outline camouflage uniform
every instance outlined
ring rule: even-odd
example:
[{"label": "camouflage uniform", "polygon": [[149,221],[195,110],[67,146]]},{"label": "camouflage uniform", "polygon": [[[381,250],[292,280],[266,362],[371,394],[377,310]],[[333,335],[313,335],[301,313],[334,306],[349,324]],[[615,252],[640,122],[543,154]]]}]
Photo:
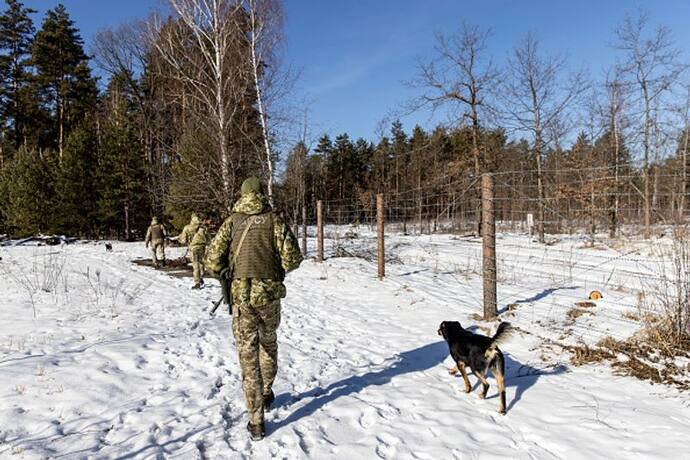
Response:
[{"label": "camouflage uniform", "polygon": [[195,287],[199,287],[203,282],[203,262],[205,250],[207,242],[207,231],[205,227],[200,221],[196,214],[192,214],[190,223],[184,227],[178,239],[180,243],[188,245],[192,264]]},{"label": "camouflage uniform", "polygon": [[201,224],[194,235],[189,246],[190,249],[193,271],[194,284],[198,286],[203,284],[204,267],[203,264],[207,241],[207,230],[205,226]]},{"label": "camouflage uniform", "polygon": [[159,262],[157,256],[160,249],[161,257],[161,261],[165,263],[165,238],[167,235],[165,228],[162,224],[159,224],[156,217],[153,217],[150,225],[147,231],[145,239],[145,243],[147,247],[151,243],[152,255],[152,260],[155,267],[158,267]]},{"label": "camouflage uniform", "polygon": [[190,223],[185,226],[182,231],[178,238],[178,241],[183,244],[191,244],[193,238],[196,234],[201,224],[201,223],[197,215],[193,213],[191,217]]},{"label": "camouflage uniform", "polygon": [[[243,232],[233,228],[239,222],[260,216],[268,216],[272,221],[272,244],[270,250],[274,255],[254,254],[251,247],[242,246],[241,254],[245,254],[245,248],[249,253],[242,256],[252,260],[273,257],[279,265],[280,276],[276,279],[256,278],[241,278],[233,277],[231,288],[234,308],[232,329],[238,351],[243,381],[243,389],[248,411],[250,424],[263,424],[264,414],[264,396],[270,394],[277,370],[277,331],[281,316],[280,299],[286,296],[286,289],[283,283],[284,274],[298,267],[302,258],[295,236],[290,229],[280,217],[272,212],[267,200],[259,191],[253,190],[246,191],[243,185],[243,195],[233,207],[233,214],[224,222],[208,249],[205,260],[207,270],[216,274],[227,267],[232,256],[233,236],[238,239]],[[248,232],[252,232],[252,226]]]}]

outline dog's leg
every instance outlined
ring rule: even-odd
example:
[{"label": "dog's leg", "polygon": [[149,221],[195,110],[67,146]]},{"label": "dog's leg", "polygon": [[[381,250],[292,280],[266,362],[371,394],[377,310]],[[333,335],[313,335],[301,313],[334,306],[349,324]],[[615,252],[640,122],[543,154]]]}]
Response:
[{"label": "dog's leg", "polygon": [[497,381],[499,392],[500,399],[499,412],[501,414],[506,414],[506,402],[505,379],[505,363],[504,359],[503,354],[499,352],[496,357],[496,358],[492,364],[492,371]]},{"label": "dog's leg", "polygon": [[485,398],[488,392],[489,386],[490,386],[483,372],[482,372],[478,370],[474,370],[475,375],[476,375],[482,384],[482,390],[479,396],[481,400],[482,399],[486,399]]},{"label": "dog's leg", "polygon": [[465,363],[457,362],[457,368],[460,372],[463,378],[465,386],[465,390],[466,394],[471,392],[471,387],[465,367]]},{"label": "dog's leg", "polygon": [[505,380],[503,372],[498,371],[494,371],[494,375],[497,381],[499,392],[500,397],[499,414],[506,414],[506,397],[505,384]]},{"label": "dog's leg", "polygon": [[447,370],[450,375],[455,375],[459,372],[458,367],[457,365],[453,367]]}]

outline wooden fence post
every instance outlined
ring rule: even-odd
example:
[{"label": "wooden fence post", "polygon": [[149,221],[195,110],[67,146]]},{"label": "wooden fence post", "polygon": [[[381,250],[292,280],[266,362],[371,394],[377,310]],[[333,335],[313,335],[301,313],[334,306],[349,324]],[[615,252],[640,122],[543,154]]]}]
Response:
[{"label": "wooden fence post", "polygon": [[324,239],[323,227],[322,202],[323,201],[319,200],[317,202],[317,255],[316,262],[323,262],[324,258],[323,237]]},{"label": "wooden fence post", "polygon": [[383,279],[385,276],[385,253],[384,234],[385,236],[384,227],[384,199],[383,194],[377,194],[377,250],[378,272],[379,279]]},{"label": "wooden fence post", "polygon": [[494,177],[489,173],[484,173],[482,177],[482,186],[481,190],[482,198],[482,228],[483,250],[483,299],[484,319],[489,320],[494,319],[497,315],[497,292],[496,285],[497,281],[496,258],[495,219],[494,208]]},{"label": "wooden fence post", "polygon": [[308,256],[307,255],[307,209],[306,204],[303,203],[302,210],[302,252],[304,257]]}]

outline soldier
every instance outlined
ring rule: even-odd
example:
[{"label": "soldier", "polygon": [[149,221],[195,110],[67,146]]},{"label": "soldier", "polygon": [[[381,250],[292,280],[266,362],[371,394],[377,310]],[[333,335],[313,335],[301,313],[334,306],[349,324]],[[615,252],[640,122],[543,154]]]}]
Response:
[{"label": "soldier", "polygon": [[191,240],[189,247],[191,254],[194,281],[195,283],[192,289],[200,289],[204,286],[204,282],[203,278],[204,274],[204,267],[203,262],[207,243],[208,245],[208,237],[207,228],[208,220],[200,223],[198,228]]},{"label": "soldier", "polygon": [[147,231],[145,239],[145,245],[148,249],[149,244],[151,244],[152,250],[152,260],[155,268],[159,268],[160,265],[157,257],[158,255],[158,250],[160,247],[161,261],[165,265],[165,239],[167,235],[165,227],[161,224],[159,224],[157,218],[154,216],[151,221],[151,223]]},{"label": "soldier", "polygon": [[196,233],[200,224],[200,220],[196,213],[192,213],[191,216],[190,223],[185,226],[182,231],[178,237],[178,240],[180,243],[189,245],[193,237]]},{"label": "soldier", "polygon": [[203,275],[203,260],[205,249],[207,242],[207,232],[206,228],[195,213],[192,213],[190,223],[184,227],[178,238],[179,243],[188,244],[188,251],[191,255],[194,283],[192,289],[199,289],[204,286]]},{"label": "soldier", "polygon": [[206,269],[225,279],[227,270],[232,270],[231,292],[234,306],[232,326],[242,371],[243,389],[249,416],[247,428],[252,440],[260,440],[265,436],[264,411],[269,409],[275,397],[272,388],[277,371],[277,331],[280,321],[280,299],[287,295],[283,281],[286,273],[297,268],[303,260],[295,236],[280,216],[275,213],[262,193],[260,180],[251,176],[241,186],[242,196],[235,204],[230,215],[222,225],[209,247],[205,260]]}]

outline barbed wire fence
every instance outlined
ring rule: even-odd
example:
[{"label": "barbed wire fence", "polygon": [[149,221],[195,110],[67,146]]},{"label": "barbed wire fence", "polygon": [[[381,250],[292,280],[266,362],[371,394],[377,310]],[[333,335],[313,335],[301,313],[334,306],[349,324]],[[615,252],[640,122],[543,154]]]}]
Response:
[{"label": "barbed wire fence", "polygon": [[[386,276],[386,266],[402,262],[451,275],[458,284],[458,290],[478,289],[470,280],[473,275],[483,283],[485,320],[514,306],[557,292],[561,303],[550,305],[562,318],[584,301],[582,291],[605,290],[616,295],[615,307],[597,310],[607,327],[597,323],[572,321],[550,325],[556,332],[593,340],[609,336],[621,340],[627,338],[631,329],[641,328],[640,310],[653,302],[648,297],[652,286],[671,282],[678,274],[668,270],[672,236],[687,225],[687,194],[677,189],[678,176],[669,174],[657,174],[653,197],[653,239],[644,239],[644,195],[640,192],[639,174],[620,174],[613,179],[608,168],[584,168],[558,171],[551,176],[561,178],[547,184],[544,205],[544,223],[547,239],[543,245],[534,238],[540,201],[532,178],[535,171],[502,172],[490,175],[493,186],[491,201],[492,213],[483,216],[480,187],[488,175],[449,180],[395,193],[376,194],[365,192],[349,199],[319,201],[312,208],[321,210],[318,221],[303,210],[300,234],[306,250],[307,227],[315,228],[317,261],[332,257],[357,257],[376,263],[378,278]],[[480,234],[491,222],[497,231],[493,242]],[[445,234],[444,240],[434,239]]]}]

